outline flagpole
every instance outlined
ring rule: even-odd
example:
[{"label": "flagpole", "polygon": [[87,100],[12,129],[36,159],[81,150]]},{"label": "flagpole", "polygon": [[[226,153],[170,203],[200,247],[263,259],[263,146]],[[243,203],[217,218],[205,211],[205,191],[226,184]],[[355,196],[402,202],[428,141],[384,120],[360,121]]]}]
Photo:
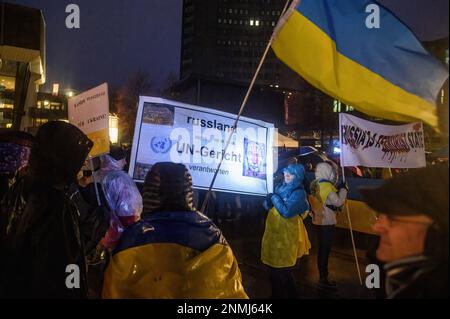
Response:
[{"label": "flagpole", "polygon": [[95,170],[92,156],[89,160],[92,172],[92,175],[94,187],[96,195],[96,198],[98,206],[101,206],[101,202],[98,189],[96,180],[95,175]]},{"label": "flagpole", "polygon": [[[355,257],[355,261],[359,280],[361,285],[363,285],[362,280],[362,278],[357,254],[356,249],[353,232],[350,214],[350,210],[349,209],[347,200],[346,199],[345,204],[345,205],[349,227],[353,251]],[[340,155],[340,163],[342,171],[342,178],[344,183],[346,183],[345,171],[343,163],[343,157],[344,159],[343,150],[343,145],[342,141],[343,141],[341,128],[341,124],[342,112],[339,117],[339,125],[340,147],[341,150]]]},{"label": "flagpole", "polygon": [[[271,46],[275,36],[279,21],[282,18],[288,7],[290,0],[287,0],[278,21],[277,25],[274,30],[267,44],[264,52],[249,86],[238,113],[233,125],[233,129],[230,133],[228,137],[227,141],[225,145],[224,152],[226,152],[231,140],[231,138],[235,131],[239,120],[244,110],[257,78]],[[212,188],[217,177],[218,173],[223,161],[224,157],[222,156],[217,167],[205,198],[202,204],[200,211],[204,214],[210,195]]]}]

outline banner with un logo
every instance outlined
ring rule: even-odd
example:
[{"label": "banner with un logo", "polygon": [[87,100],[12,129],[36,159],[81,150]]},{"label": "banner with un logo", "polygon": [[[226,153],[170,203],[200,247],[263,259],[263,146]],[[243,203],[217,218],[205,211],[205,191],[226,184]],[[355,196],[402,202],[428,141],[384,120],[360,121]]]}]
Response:
[{"label": "banner with un logo", "polygon": [[[208,189],[221,159],[222,161],[213,189],[219,191],[263,196],[273,191],[273,144],[274,128],[273,124],[253,119],[242,117],[235,128],[234,125],[236,115],[198,106],[190,105],[154,97],[141,97],[140,100],[133,142],[129,174],[138,182],[143,182],[152,165],[158,162],[169,162],[184,163],[189,169],[192,175],[194,188],[203,189]],[[231,133],[231,143],[225,151],[225,145]]]}]

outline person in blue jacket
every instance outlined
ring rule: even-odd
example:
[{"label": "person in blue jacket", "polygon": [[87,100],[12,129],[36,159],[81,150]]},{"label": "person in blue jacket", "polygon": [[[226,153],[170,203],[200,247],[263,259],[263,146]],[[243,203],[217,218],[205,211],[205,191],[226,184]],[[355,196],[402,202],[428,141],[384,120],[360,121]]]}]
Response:
[{"label": "person in blue jacket", "polygon": [[303,165],[299,164],[291,164],[283,170],[284,178],[284,182],[280,185],[276,187],[274,194],[269,194],[264,203],[264,208],[269,211],[266,221],[265,230],[262,242],[261,257],[262,262],[270,267],[270,276],[272,287],[272,298],[297,298],[297,294],[292,269],[297,264],[297,260],[304,255],[309,253],[311,246],[303,221],[309,210],[309,206],[303,184],[305,172]]}]

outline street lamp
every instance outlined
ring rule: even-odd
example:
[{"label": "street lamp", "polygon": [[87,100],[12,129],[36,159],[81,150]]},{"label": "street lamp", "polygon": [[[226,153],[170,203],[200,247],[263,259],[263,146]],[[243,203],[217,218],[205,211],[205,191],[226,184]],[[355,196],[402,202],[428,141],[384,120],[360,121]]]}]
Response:
[{"label": "street lamp", "polygon": [[117,144],[118,142],[118,118],[116,115],[110,114],[109,117],[109,134],[110,142],[113,144]]}]

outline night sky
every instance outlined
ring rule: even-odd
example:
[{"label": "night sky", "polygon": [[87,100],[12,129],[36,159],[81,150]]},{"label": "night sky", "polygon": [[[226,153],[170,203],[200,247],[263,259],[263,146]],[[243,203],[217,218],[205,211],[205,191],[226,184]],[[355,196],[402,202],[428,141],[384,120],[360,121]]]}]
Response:
[{"label": "night sky", "polygon": [[[52,83],[60,82],[60,90],[70,88],[82,91],[107,81],[113,88],[122,85],[130,75],[140,70],[147,72],[154,87],[159,88],[164,86],[169,76],[178,77],[180,56],[182,0],[8,0],[6,1],[42,9],[45,17],[47,38],[47,78],[46,89],[50,90]],[[389,8],[412,29],[421,40],[431,40],[448,37],[448,20],[449,0],[379,0],[383,4]],[[69,3],[79,4],[81,15],[81,28],[69,30],[65,26],[65,20],[68,14],[64,10]]]}]

